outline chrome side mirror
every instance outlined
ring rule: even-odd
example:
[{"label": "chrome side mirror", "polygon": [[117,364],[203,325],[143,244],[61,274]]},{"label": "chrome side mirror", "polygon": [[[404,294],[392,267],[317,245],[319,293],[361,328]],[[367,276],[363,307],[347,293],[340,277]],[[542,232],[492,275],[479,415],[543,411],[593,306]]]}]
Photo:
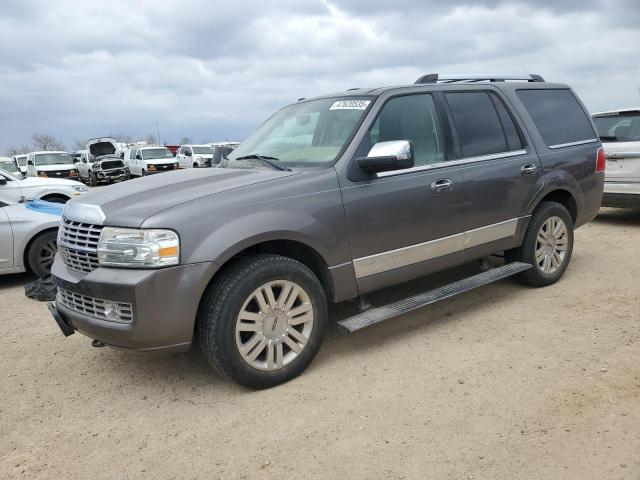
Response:
[{"label": "chrome side mirror", "polygon": [[374,145],[369,152],[366,157],[361,157],[357,159],[358,165],[363,169],[372,173],[410,168],[414,166],[414,161],[412,148],[410,142],[406,140],[396,140],[392,141],[379,142]]}]

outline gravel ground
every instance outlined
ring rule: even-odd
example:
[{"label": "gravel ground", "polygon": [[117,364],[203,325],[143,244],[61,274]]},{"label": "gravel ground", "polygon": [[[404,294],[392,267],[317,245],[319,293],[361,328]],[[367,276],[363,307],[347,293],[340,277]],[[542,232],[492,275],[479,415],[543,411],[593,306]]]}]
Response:
[{"label": "gravel ground", "polygon": [[[404,479],[636,479],[640,478],[640,254],[640,212],[606,209],[597,220],[577,231],[573,261],[562,282],[552,287],[534,290],[506,280],[346,337],[332,329],[317,359],[299,379],[267,391],[251,392],[221,379],[210,371],[199,351],[167,357],[149,357],[90,347],[89,339],[77,334],[65,340],[43,304],[24,298],[22,287],[28,276],[0,276],[0,478],[125,479],[129,478]],[[395,290],[406,294],[422,286],[416,283]],[[344,306],[331,312],[334,319],[352,307]],[[374,304],[385,301],[386,291],[373,297]]]}]

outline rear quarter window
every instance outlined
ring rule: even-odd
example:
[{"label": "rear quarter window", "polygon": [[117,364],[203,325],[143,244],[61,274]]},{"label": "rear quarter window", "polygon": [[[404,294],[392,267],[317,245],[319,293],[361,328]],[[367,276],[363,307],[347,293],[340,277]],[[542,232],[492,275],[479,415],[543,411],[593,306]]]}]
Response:
[{"label": "rear quarter window", "polygon": [[547,146],[552,148],[562,146],[566,144],[591,140],[595,141],[597,136],[592,127],[589,118],[573,94],[569,89],[523,89],[517,91],[517,95],[529,114]]}]

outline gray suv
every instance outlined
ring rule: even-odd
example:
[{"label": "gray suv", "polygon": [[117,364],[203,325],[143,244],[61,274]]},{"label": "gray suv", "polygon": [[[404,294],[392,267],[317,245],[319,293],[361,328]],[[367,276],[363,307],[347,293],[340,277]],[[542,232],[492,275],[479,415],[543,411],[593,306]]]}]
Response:
[{"label": "gray suv", "polygon": [[275,113],[216,168],[184,170],[123,183],[91,193],[66,205],[58,239],[59,249],[52,270],[58,286],[58,297],[49,308],[65,336],[77,330],[102,345],[148,352],[185,352],[196,339],[210,364],[239,383],[252,388],[264,388],[287,381],[302,372],[316,355],[328,324],[327,304],[360,298],[373,291],[504,252],[504,265],[375,309],[360,301],[362,311],[338,323],[344,331],[353,331],[513,274],[525,284],[541,287],[558,281],[570,262],[575,230],[596,216],[602,199],[604,155],[589,115],[572,90],[564,85],[547,83],[536,75],[517,77],[443,77],[433,73],[408,86],[360,89],[299,101]]}]

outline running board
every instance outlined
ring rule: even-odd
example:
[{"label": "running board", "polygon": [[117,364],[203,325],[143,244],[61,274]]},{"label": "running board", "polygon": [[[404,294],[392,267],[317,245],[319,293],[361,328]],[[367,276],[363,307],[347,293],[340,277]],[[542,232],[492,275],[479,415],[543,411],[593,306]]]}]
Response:
[{"label": "running board", "polygon": [[491,269],[482,273],[451,283],[433,290],[427,291],[384,306],[373,308],[337,322],[340,330],[348,333],[352,333],[361,329],[378,323],[391,318],[399,316],[420,308],[491,283],[501,280],[532,268],[531,264],[519,262],[513,262],[500,267]]}]

